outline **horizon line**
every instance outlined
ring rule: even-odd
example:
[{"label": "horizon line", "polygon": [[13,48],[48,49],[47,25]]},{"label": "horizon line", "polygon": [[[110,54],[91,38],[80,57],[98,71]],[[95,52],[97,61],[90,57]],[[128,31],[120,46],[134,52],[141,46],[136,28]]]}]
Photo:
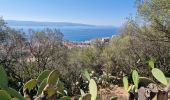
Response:
[{"label": "horizon line", "polygon": [[110,27],[120,27],[123,25],[118,26],[114,25],[103,25],[99,24],[101,25],[97,24],[99,25],[86,23],[77,22],[63,21],[47,21],[43,20],[45,21],[35,20],[23,20],[9,19],[4,19],[4,21],[16,21],[25,22],[23,21],[28,22],[32,22],[43,23],[47,22],[48,23],[67,23],[78,24],[82,24],[92,26],[97,26]]}]

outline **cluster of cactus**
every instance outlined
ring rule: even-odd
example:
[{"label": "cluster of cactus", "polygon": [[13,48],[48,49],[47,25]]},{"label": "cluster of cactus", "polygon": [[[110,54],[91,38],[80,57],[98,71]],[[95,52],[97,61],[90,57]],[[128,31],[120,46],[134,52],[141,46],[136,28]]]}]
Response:
[{"label": "cluster of cactus", "polygon": [[[24,95],[23,97],[19,92],[14,89],[10,87],[8,87],[8,80],[7,75],[3,67],[1,65],[0,68],[0,90],[0,99],[3,100],[36,100],[50,100],[55,98],[55,96],[57,93],[62,95],[63,96],[59,99],[62,100],[70,100],[70,98],[66,96],[65,97],[64,87],[63,83],[59,80],[59,72],[56,70],[51,71],[47,70],[43,71],[39,76],[37,79],[32,79],[25,83],[23,87],[23,91]],[[34,89],[38,87],[36,95],[31,94],[31,90],[33,90]]]},{"label": "cluster of cactus", "polygon": [[[167,100],[168,98],[168,93],[170,90],[170,85],[169,85],[167,80],[164,74],[160,69],[156,68],[155,68],[154,64],[154,60],[150,59],[152,60],[149,60],[148,65],[149,63],[149,67],[151,70],[152,74],[157,81],[161,83],[161,85],[157,84],[156,83],[156,82],[151,79],[150,79],[146,77],[139,77],[138,72],[135,70],[132,71],[132,75],[133,85],[130,85],[129,87],[128,77],[126,76],[123,77],[123,81],[124,89],[130,94],[129,97],[130,100],[134,100],[135,98],[135,100],[139,99],[140,100],[139,98],[142,98],[142,100],[146,100],[149,98],[152,98],[156,96],[157,96],[157,100]],[[156,86],[156,90],[154,86],[154,93],[153,92],[153,85]],[[144,87],[139,87],[139,84],[142,84],[143,86]],[[159,87],[162,86],[162,84],[164,88],[161,88],[161,91]],[[152,97],[151,96],[151,94],[152,94],[156,94]],[[152,84],[152,89],[148,86],[151,86]],[[139,92],[144,91],[146,92],[141,93]],[[149,97],[147,98],[146,94],[147,95],[149,95]],[[149,91],[149,94],[145,93]],[[162,99],[165,98],[167,99]],[[162,92],[163,91],[165,92]],[[162,96],[163,95],[165,96]]]},{"label": "cluster of cactus", "polygon": [[[97,99],[98,100],[99,98],[99,96],[97,96],[97,84],[99,84],[98,82],[100,81],[100,78],[104,76],[106,77],[105,74],[101,76],[97,77],[95,75],[94,71],[91,71],[90,74],[87,69],[83,70],[83,72],[82,72],[84,77],[87,79],[89,84],[88,83],[89,93],[84,94],[86,93],[81,89],[80,90],[81,96],[79,100],[96,100]],[[117,100],[117,97],[113,96],[114,97],[110,97],[110,100]],[[103,80],[101,81],[105,81],[107,80]],[[96,82],[94,82],[97,81],[97,83],[96,85]]]},{"label": "cluster of cactus", "polygon": [[88,72],[86,69],[85,71],[83,71],[84,76],[87,76],[89,74],[89,76],[90,77],[94,79],[98,85],[99,85],[104,88],[107,87],[111,86],[109,85],[113,83],[114,83],[114,82],[116,78],[116,77],[111,75],[111,74],[104,71],[103,70],[101,75],[99,75],[93,71],[92,71],[89,73]]},{"label": "cluster of cactus", "polygon": [[157,68],[155,68],[154,64],[154,60],[151,59],[149,62],[149,66],[151,70],[152,74],[157,81],[161,83],[162,88],[158,88],[158,91],[156,91],[157,95],[157,100],[168,100],[168,92],[170,92],[170,84],[169,84],[167,79],[169,78],[165,77],[164,73],[159,69]]},{"label": "cluster of cactus", "polygon": [[111,75],[110,73],[105,73],[107,72],[103,71],[103,74],[97,78],[97,84],[99,84],[103,87],[106,88],[104,87],[109,87],[110,84],[114,83],[114,82],[116,78],[116,77]]},{"label": "cluster of cactus", "polygon": [[139,93],[139,87],[140,89],[139,84],[139,83],[143,85],[144,87],[147,86],[152,83],[156,83],[154,81],[146,77],[140,77],[137,71],[135,70],[132,71],[132,76],[133,84],[130,85],[128,81],[128,77],[126,76],[123,77],[123,82],[124,88],[129,94],[129,100],[135,100],[133,99],[138,100],[146,100],[144,99],[138,99],[142,97],[138,96],[141,94],[144,95],[146,94]]},{"label": "cluster of cactus", "polygon": [[127,76],[123,77],[123,79],[124,89],[128,92],[133,92],[131,93],[137,92],[140,79],[148,79],[144,77],[139,77],[138,73],[135,69],[134,71],[133,69],[132,74],[133,85],[130,85],[129,87],[128,77]]},{"label": "cluster of cactus", "polygon": [[88,84],[89,89],[89,93],[85,93],[82,89],[80,89],[81,97],[80,96],[79,100],[96,100],[97,96],[97,85],[95,81],[95,80],[90,78],[90,75],[87,70],[84,70],[83,74],[87,79],[89,82],[89,86]]},{"label": "cluster of cactus", "polygon": [[168,82],[164,74],[160,69],[156,68],[155,68],[154,64],[154,60],[150,59],[152,60],[149,60],[149,66],[151,70],[152,74],[155,78],[155,79],[164,85],[168,85]]}]

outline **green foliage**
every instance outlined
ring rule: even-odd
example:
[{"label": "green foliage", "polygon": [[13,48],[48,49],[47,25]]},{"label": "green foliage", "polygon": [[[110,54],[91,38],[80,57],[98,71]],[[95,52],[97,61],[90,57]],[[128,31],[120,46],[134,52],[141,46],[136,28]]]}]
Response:
[{"label": "green foliage", "polygon": [[155,67],[154,64],[154,60],[152,59],[151,58],[148,62],[149,67],[152,69]]},{"label": "green foliage", "polygon": [[37,82],[37,80],[36,79],[32,79],[30,80],[24,84],[23,90],[24,92],[27,88],[29,91],[32,90],[35,86],[36,88]]},{"label": "green foliage", "polygon": [[137,92],[139,83],[143,86],[148,86],[148,84],[153,83],[155,83],[153,80],[146,77],[139,77],[138,72],[135,70],[133,70],[132,75],[132,77],[134,85],[130,85],[129,87],[128,79],[125,75],[125,77],[123,77],[123,81],[124,89],[128,92]]},{"label": "green foliage", "polygon": [[153,76],[161,83],[164,85],[167,85],[168,83],[166,78],[164,74],[161,70],[157,68],[153,68],[152,71]]},{"label": "green foliage", "polygon": [[[46,71],[41,74],[38,79],[36,79],[32,79],[25,83],[23,87],[24,97],[18,92],[14,89],[9,87],[1,88],[5,90],[0,90],[0,100],[2,96],[3,100],[8,100],[8,99],[8,98],[11,98],[11,99],[9,99],[9,100],[10,100],[12,99],[11,97],[11,96],[16,98],[14,98],[13,98],[14,100],[17,98],[17,99],[24,100],[26,98],[34,98],[30,96],[33,96],[30,91],[32,90],[38,85],[37,97],[41,95],[47,95],[43,93],[47,93],[48,94],[47,99],[54,95],[55,93],[59,92],[64,95],[63,90],[64,90],[64,86],[63,83],[58,80],[59,78],[59,74],[57,70],[55,70],[53,71],[47,76],[43,73],[46,73]],[[4,73],[0,75],[2,76],[6,75],[6,73],[2,67],[1,68],[1,72]],[[64,96],[63,98],[62,96],[62,100],[70,100],[69,97]],[[41,81],[44,77],[45,79],[39,84],[41,85],[37,84],[39,78]],[[48,77],[48,79],[46,78],[45,77]]]},{"label": "green foliage", "polygon": [[53,70],[55,71],[52,71],[49,75],[47,79],[47,83],[51,85],[55,85],[59,78],[59,74],[58,70]]},{"label": "green foliage", "polygon": [[48,84],[47,84],[45,88],[44,87],[44,91],[47,91],[48,96],[46,97],[48,98],[52,96],[56,93],[56,91],[55,87]]},{"label": "green foliage", "polygon": [[24,98],[19,92],[14,89],[9,87],[10,88],[5,89],[8,93],[9,94],[13,97],[18,98],[20,100],[24,100]]},{"label": "green foliage", "polygon": [[125,77],[123,77],[123,82],[124,88],[127,92],[128,90],[129,84],[128,83],[128,79],[125,75]]},{"label": "green foliage", "polygon": [[40,83],[46,78],[47,78],[51,71],[47,70],[45,70],[38,76],[37,80],[39,84]]},{"label": "green foliage", "polygon": [[135,70],[134,69],[132,73],[132,77],[136,90],[135,88],[135,92],[137,92],[139,81],[139,76],[137,71]]},{"label": "green foliage", "polygon": [[[11,96],[17,98],[21,100],[24,100],[23,96],[15,90],[12,88],[8,87],[8,80],[7,75],[3,67],[1,65],[0,68],[0,78],[1,76],[0,84],[0,88],[4,90],[0,90],[1,92],[2,93],[0,96],[1,99],[1,95],[2,95],[2,99],[4,100],[8,100],[6,99],[8,98],[11,98]],[[5,95],[7,96],[7,98],[5,98],[5,96],[3,98],[3,95]]]},{"label": "green foliage", "polygon": [[38,88],[37,95],[40,95],[47,84],[47,78],[45,78],[41,83]]},{"label": "green foliage", "polygon": [[170,82],[170,78],[168,77],[166,77],[166,78],[168,82],[169,84]]},{"label": "green foliage", "polygon": [[[89,72],[88,74],[87,70],[84,70],[83,75],[85,75],[85,77],[87,77],[88,81],[89,80],[88,89],[89,87],[89,93],[85,93],[82,89],[80,89],[81,97],[80,96],[79,100],[96,100],[97,96],[97,85],[94,79],[90,79],[90,77]],[[86,73],[87,74],[85,74],[85,73]],[[88,78],[89,78],[89,79],[88,79]]]},{"label": "green foliage", "polygon": [[128,92],[133,92],[131,93],[135,92],[135,89],[136,91],[135,85],[130,85],[128,89]]},{"label": "green foliage", "polygon": [[0,88],[4,88],[8,87],[8,78],[6,73],[2,65],[0,65]]},{"label": "green foliage", "polygon": [[[54,94],[59,93],[63,95],[64,95],[64,85],[59,79],[59,74],[58,70],[54,70],[51,72],[50,73],[47,78],[44,79],[41,83],[38,90],[37,95],[41,95],[40,94],[46,95],[42,93],[46,93],[45,92],[48,94],[47,98],[49,98],[54,95]],[[60,99],[62,100],[70,100],[69,97],[65,96]]]},{"label": "green foliage", "polygon": [[12,99],[10,95],[4,90],[0,90],[0,99],[3,100],[11,100]]},{"label": "green foliage", "polygon": [[90,80],[90,76],[86,68],[83,73],[83,74],[88,80],[89,82]]},{"label": "green foliage", "polygon": [[89,85],[89,92],[91,95],[91,100],[96,100],[97,96],[97,86],[96,82],[92,79],[91,78]]},{"label": "green foliage", "polygon": [[59,82],[58,80],[56,87],[57,85],[57,91],[61,93],[62,94],[64,94],[64,83],[59,80]]}]

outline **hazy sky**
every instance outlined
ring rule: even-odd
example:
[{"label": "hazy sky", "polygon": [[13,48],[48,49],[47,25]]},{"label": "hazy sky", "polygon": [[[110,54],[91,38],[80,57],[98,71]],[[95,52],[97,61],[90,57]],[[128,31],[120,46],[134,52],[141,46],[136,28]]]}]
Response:
[{"label": "hazy sky", "polygon": [[70,22],[81,23],[97,25],[107,25],[120,26],[125,20],[125,18],[131,15],[135,15],[136,10],[135,7],[135,0],[0,0],[0,15],[1,17],[2,15],[5,20],[18,20],[35,21],[39,21],[60,22]]}]

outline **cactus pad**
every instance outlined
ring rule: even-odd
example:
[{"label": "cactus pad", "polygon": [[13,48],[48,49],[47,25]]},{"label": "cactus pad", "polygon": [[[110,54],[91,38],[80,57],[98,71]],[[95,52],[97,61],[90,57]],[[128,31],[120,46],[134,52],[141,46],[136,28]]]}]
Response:
[{"label": "cactus pad", "polygon": [[97,94],[97,87],[96,82],[92,79],[91,78],[89,85],[89,91],[91,95],[91,100],[96,100]]},{"label": "cactus pad", "polygon": [[152,71],[153,76],[161,83],[164,85],[167,85],[168,83],[166,78],[164,74],[161,70],[157,68],[153,68]]}]

